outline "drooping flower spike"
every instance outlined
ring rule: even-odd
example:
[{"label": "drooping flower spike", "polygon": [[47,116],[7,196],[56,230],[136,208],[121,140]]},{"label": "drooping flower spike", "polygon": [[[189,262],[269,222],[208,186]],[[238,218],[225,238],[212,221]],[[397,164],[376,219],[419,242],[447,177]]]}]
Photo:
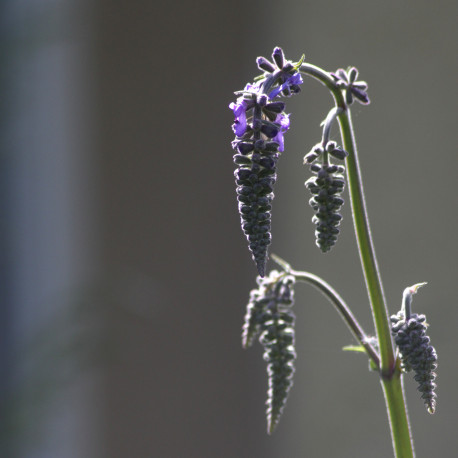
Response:
[{"label": "drooping flower spike", "polygon": [[294,325],[295,317],[291,309],[294,302],[294,291],[295,277],[274,270],[265,278],[258,277],[257,281],[259,288],[251,291],[242,335],[242,343],[244,348],[251,346],[255,338],[259,336],[259,341],[264,348],[264,359],[268,364],[267,368],[269,383],[267,406],[268,433],[272,434],[279,421],[285,405],[289,391],[293,383],[294,363],[296,356],[294,345]]},{"label": "drooping flower spike", "polygon": [[331,73],[338,87],[345,90],[345,96],[347,105],[351,105],[355,98],[360,104],[366,105],[370,103],[370,100],[367,94],[368,84],[363,81],[357,81],[358,75],[358,71],[355,67],[351,67],[346,71],[343,69],[338,69],[335,73]]},{"label": "drooping flower spike", "polygon": [[342,219],[342,216],[339,211],[344,202],[341,196],[345,183],[343,174],[345,170],[344,166],[331,164],[328,159],[328,155],[341,160],[345,159],[348,154],[333,141],[328,141],[323,148],[323,143],[316,144],[311,151],[304,157],[304,163],[311,164],[310,169],[314,175],[305,182],[305,186],[313,195],[309,202],[315,213],[311,221],[316,225],[315,235],[316,239],[316,245],[320,248],[323,253],[328,252],[335,244],[340,231],[338,227]]},{"label": "drooping flower spike", "polygon": [[429,413],[434,414],[436,407],[436,385],[435,381],[436,377],[437,361],[437,355],[434,347],[430,345],[430,340],[426,333],[427,328],[426,317],[422,314],[411,313],[411,309],[412,295],[416,293],[419,287],[426,283],[420,283],[404,289],[402,309],[395,315],[391,316],[392,330],[396,345],[398,346],[403,370],[406,372],[415,371],[414,379],[418,382],[418,390],[422,393],[421,398],[423,399]]},{"label": "drooping flower spike", "polygon": [[302,79],[297,71],[297,66],[286,60],[280,48],[275,48],[273,55],[274,64],[263,58],[258,58],[258,66],[266,73],[255,83],[246,85],[244,89],[235,93],[240,97],[229,105],[235,119],[232,128],[236,136],[231,145],[236,152],[233,158],[237,167],[235,171],[238,205],[243,230],[247,238],[250,250],[260,276],[264,276],[267,259],[267,252],[271,239],[271,206],[274,195],[273,188],[277,178],[276,167],[280,153],[284,151],[284,133],[289,129],[290,123],[289,116],[284,112],[285,102],[274,100],[277,95],[288,95],[299,92]]}]

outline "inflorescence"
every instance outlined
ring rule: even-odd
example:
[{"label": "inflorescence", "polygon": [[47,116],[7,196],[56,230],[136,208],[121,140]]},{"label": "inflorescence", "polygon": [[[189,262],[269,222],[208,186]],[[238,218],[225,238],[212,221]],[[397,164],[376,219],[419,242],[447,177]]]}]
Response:
[{"label": "inflorescence", "polygon": [[355,67],[351,67],[346,71],[343,69],[338,69],[335,73],[331,73],[336,83],[337,87],[345,91],[345,97],[346,103],[349,107],[353,103],[355,99],[361,104],[366,105],[370,103],[370,100],[367,94],[368,84],[364,81],[357,81],[358,75],[358,71]]},{"label": "inflorescence", "polygon": [[297,70],[299,65],[286,60],[282,50],[277,47],[273,53],[273,63],[261,56],[257,60],[258,67],[265,72],[256,82],[247,84],[243,91],[235,92],[239,96],[236,102],[229,105],[235,116],[233,130],[236,136],[232,146],[236,153],[233,157],[236,168],[235,173],[237,198],[242,227],[248,241],[251,252],[260,276],[264,277],[267,258],[267,249],[271,242],[271,212],[273,195],[273,187],[277,178],[277,163],[280,153],[284,151],[284,134],[290,127],[289,115],[284,112],[285,102],[273,100],[279,95],[288,96],[301,90],[299,86],[303,81]]},{"label": "inflorescence", "polygon": [[310,168],[314,176],[306,181],[305,186],[313,195],[309,202],[315,213],[312,221],[316,226],[315,234],[317,246],[324,252],[329,251],[336,242],[342,217],[339,211],[344,202],[341,196],[345,183],[344,175],[345,169],[343,165],[335,165],[330,163],[329,156],[343,160],[348,154],[333,141],[329,141],[324,144],[320,143],[315,146],[310,153],[305,156],[304,163],[311,164]]},{"label": "inflorescence", "polygon": [[[267,405],[268,433],[272,433],[277,426],[293,382],[294,362],[296,358],[294,328],[295,317],[292,311],[295,278],[291,269],[285,267],[285,272],[273,271],[264,278],[271,236],[271,214],[274,185],[277,179],[277,162],[284,149],[284,135],[290,125],[289,115],[285,113],[285,103],[276,98],[299,93],[302,82],[301,71],[317,78],[335,93],[335,89],[342,91],[335,97],[336,105],[329,113],[324,123],[322,139],[303,159],[314,175],[304,183],[313,196],[309,202],[315,213],[312,220],[316,227],[316,244],[325,253],[336,244],[341,218],[340,210],[344,202],[341,196],[345,185],[345,166],[332,162],[345,160],[349,153],[330,139],[331,128],[336,119],[356,101],[364,105],[370,104],[366,82],[358,80],[358,69],[351,67],[327,73],[309,64],[303,64],[303,58],[296,63],[286,60],[280,47],[273,50],[272,61],[262,57],[257,58],[257,66],[263,73],[241,91],[236,92],[237,100],[229,105],[235,117],[232,127],[236,137],[233,141],[236,188],[241,224],[259,274],[257,278],[258,288],[251,291],[243,328],[242,343],[244,348],[250,347],[257,338],[263,347],[269,381]],[[425,316],[411,313],[412,296],[422,284],[418,284],[404,290],[402,310],[391,317],[393,335],[398,350],[403,372],[415,372],[414,378],[418,383],[418,388],[429,412],[434,413],[436,406],[436,380],[437,356],[426,333],[427,326]]]},{"label": "inflorescence", "polygon": [[243,328],[242,339],[242,344],[244,348],[250,347],[257,336],[264,349],[264,358],[268,365],[267,368],[269,384],[267,406],[268,433],[272,434],[278,423],[287,400],[288,393],[293,383],[294,363],[296,356],[294,344],[294,325],[295,317],[291,309],[294,302],[294,291],[295,277],[273,270],[267,278],[257,277],[258,288],[251,291]]},{"label": "inflorescence", "polygon": [[414,378],[418,384],[418,390],[422,393],[421,397],[424,401],[429,413],[434,414],[436,406],[436,384],[435,384],[437,364],[437,355],[434,347],[430,345],[430,339],[426,333],[427,328],[426,317],[422,314],[410,313],[411,296],[415,293],[419,285],[414,285],[414,287],[407,288],[404,293],[404,304],[407,298],[407,308],[403,303],[403,308],[395,315],[391,316],[392,328],[392,332],[395,342],[399,349],[402,367],[405,372],[409,372],[413,371],[415,374]]}]

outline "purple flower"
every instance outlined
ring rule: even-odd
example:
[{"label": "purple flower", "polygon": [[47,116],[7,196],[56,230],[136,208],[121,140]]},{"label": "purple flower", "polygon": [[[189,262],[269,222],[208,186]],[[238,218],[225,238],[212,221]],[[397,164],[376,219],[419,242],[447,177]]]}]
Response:
[{"label": "purple flower", "polygon": [[241,137],[246,131],[247,127],[247,121],[246,112],[248,108],[248,102],[241,97],[235,102],[230,103],[229,108],[232,109],[235,117],[235,121],[232,128],[237,137]]},{"label": "purple flower", "polygon": [[270,92],[269,97],[271,100],[276,97],[279,93],[286,89],[290,89],[294,86],[298,86],[298,85],[303,83],[302,77],[300,73],[295,73],[295,74],[291,76],[281,85]]},{"label": "purple flower", "polygon": [[235,121],[232,127],[234,132],[236,136],[240,137],[246,132],[247,128],[247,118],[246,113],[249,109],[253,108],[256,103],[256,97],[250,99],[250,97],[254,97],[251,94],[259,95],[260,87],[259,83],[252,84],[248,83],[245,87],[243,92],[248,93],[244,96],[239,97],[235,103],[233,101],[229,106],[229,108],[232,109],[235,117]]},{"label": "purple flower", "polygon": [[289,115],[283,114],[278,114],[277,117],[276,122],[280,124],[280,128],[278,132],[274,138],[272,140],[278,143],[279,145],[279,151],[282,152],[284,151],[284,139],[283,134],[289,129],[290,125]]}]

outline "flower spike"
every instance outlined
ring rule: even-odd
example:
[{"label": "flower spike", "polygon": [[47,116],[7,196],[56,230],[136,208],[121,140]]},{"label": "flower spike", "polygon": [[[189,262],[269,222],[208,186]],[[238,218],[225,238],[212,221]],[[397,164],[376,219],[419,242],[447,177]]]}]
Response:
[{"label": "flower spike", "polygon": [[436,383],[435,385],[437,362],[437,355],[434,347],[430,345],[430,340],[426,333],[427,328],[426,317],[421,314],[411,313],[411,309],[412,295],[416,293],[419,287],[426,283],[420,283],[405,289],[403,295],[403,300],[402,309],[395,315],[391,316],[392,330],[396,345],[398,346],[403,370],[406,372],[415,371],[414,379],[418,382],[418,390],[422,393],[421,398],[423,399],[429,413],[434,414],[436,407]]},{"label": "flower spike", "polygon": [[314,146],[310,152],[304,158],[304,164],[310,164],[310,168],[314,176],[309,179],[305,182],[305,186],[313,195],[309,202],[315,213],[312,221],[316,226],[315,237],[316,235],[316,243],[323,253],[327,252],[335,245],[339,231],[339,226],[343,216],[339,212],[344,202],[341,196],[345,183],[343,174],[345,170],[344,166],[331,164],[328,158],[329,155],[341,160],[348,154],[333,141],[327,141],[324,145],[320,143]]},{"label": "flower spike", "polygon": [[267,406],[268,433],[272,434],[279,421],[287,399],[288,393],[292,385],[292,379],[294,372],[294,361],[296,357],[294,345],[294,325],[295,317],[291,309],[294,302],[294,288],[295,280],[293,276],[274,270],[265,278],[258,277],[257,281],[259,288],[251,291],[242,336],[242,344],[245,349],[251,346],[255,338],[259,336],[259,341],[264,348],[264,359],[268,363],[267,368],[269,383]]},{"label": "flower spike", "polygon": [[243,232],[247,238],[250,250],[260,276],[264,277],[267,258],[267,251],[271,241],[271,212],[273,197],[273,187],[277,179],[276,166],[280,155],[284,150],[284,136],[290,125],[289,115],[285,113],[285,102],[274,100],[279,94],[288,95],[299,92],[302,78],[291,62],[285,59],[283,52],[280,48],[275,48],[273,54],[273,63],[261,56],[257,60],[258,67],[265,72],[264,77],[253,84],[248,83],[242,91],[235,92],[238,96],[237,100],[229,105],[235,119],[232,128],[236,136],[231,145],[236,152],[233,158],[237,167],[235,171],[238,205]]}]

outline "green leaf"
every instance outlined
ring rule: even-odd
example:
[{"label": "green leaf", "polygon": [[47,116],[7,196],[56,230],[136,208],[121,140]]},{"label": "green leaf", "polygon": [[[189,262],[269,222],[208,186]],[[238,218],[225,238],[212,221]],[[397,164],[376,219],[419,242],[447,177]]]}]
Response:
[{"label": "green leaf", "polygon": [[366,353],[366,351],[364,347],[362,346],[353,345],[349,345],[342,348],[343,351],[350,351],[357,352]]},{"label": "green leaf", "polygon": [[300,59],[297,63],[293,64],[294,66],[294,70],[298,70],[304,61],[305,59],[305,54],[303,54]]}]

